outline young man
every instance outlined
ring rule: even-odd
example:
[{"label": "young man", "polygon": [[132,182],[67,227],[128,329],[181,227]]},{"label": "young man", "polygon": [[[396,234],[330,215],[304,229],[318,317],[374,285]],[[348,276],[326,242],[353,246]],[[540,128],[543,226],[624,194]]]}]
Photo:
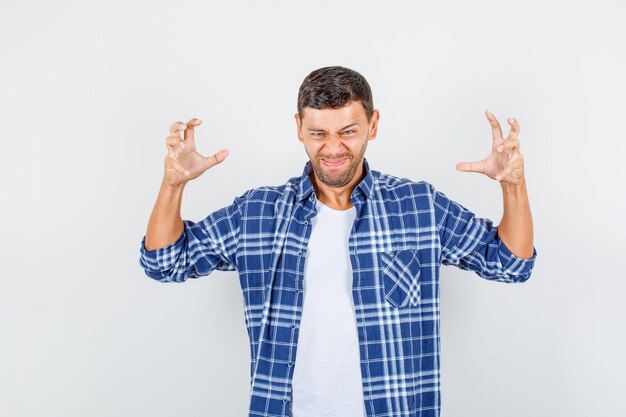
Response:
[{"label": "young man", "polygon": [[517,121],[510,119],[511,133],[504,139],[498,121],[487,111],[493,134],[492,151],[483,161],[456,165],[458,170],[480,172],[501,183],[504,201],[504,216],[496,228],[489,219],[480,218],[427,183],[400,179],[371,169],[364,157],[368,142],[376,137],[379,112],[374,109],[369,83],[357,72],[343,67],[323,67],[307,75],[300,88],[296,118],[297,133],[310,159],[301,176],[289,179],[284,185],[261,187],[247,191],[230,205],[210,214],[199,223],[181,219],[179,213],[184,185],[227,157],[226,149],[206,158],[195,150],[194,130],[202,121],[174,122],[166,141],[168,149],[162,186],[141,245],[140,263],[148,276],[162,282],[179,282],[208,275],[214,270],[238,270],[243,293],[245,317],[251,348],[251,385],[249,416],[316,417],[326,415],[345,417],[438,416],[440,411],[439,266],[451,264],[497,282],[524,282],[530,277],[536,256],[531,215],[519,146]]}]

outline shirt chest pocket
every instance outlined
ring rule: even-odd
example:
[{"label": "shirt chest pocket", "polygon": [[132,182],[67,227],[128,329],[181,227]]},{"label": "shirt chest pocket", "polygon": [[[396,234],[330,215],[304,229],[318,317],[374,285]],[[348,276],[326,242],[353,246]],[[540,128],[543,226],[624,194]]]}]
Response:
[{"label": "shirt chest pocket", "polygon": [[421,298],[420,281],[420,263],[417,249],[411,250],[400,250],[389,252],[383,252],[380,254],[383,285],[385,298],[389,304],[397,308],[403,308],[409,306],[418,306]]}]

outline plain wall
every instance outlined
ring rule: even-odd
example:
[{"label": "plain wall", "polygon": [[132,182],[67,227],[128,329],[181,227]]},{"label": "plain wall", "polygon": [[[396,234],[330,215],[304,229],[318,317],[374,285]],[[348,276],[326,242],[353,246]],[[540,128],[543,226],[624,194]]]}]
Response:
[{"label": "plain wall", "polygon": [[511,285],[487,281],[472,272],[441,267],[442,413],[443,417],[562,416],[625,416],[626,324],[624,256],[626,232],[624,97],[626,5],[620,1],[314,1],[284,1],[215,1],[0,2],[0,137],[2,141],[0,171],[0,416],[245,416],[248,408],[250,354],[243,314],[243,300],[236,272],[219,272],[180,284],[161,284],[147,277],[139,265],[139,248],[161,182],[169,124],[199,116],[204,122],[195,135],[199,152],[207,155],[228,147],[229,159],[186,186],[181,217],[197,221],[251,187],[280,184],[302,172],[307,156],[297,139],[294,117],[298,87],[308,72],[326,65],[344,65],[363,73],[373,89],[375,107],[380,110],[379,134],[365,153],[373,169],[431,183],[446,195],[497,224],[503,214],[500,184],[482,175],[455,171],[457,162],[481,160],[491,149],[491,132],[483,110],[492,110],[508,134],[507,117],[518,118],[538,256],[530,281]]}]

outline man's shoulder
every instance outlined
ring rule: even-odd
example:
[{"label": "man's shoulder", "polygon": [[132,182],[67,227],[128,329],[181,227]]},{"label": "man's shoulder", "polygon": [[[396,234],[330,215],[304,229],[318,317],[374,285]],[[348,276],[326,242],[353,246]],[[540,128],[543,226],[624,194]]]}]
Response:
[{"label": "man's shoulder", "polygon": [[238,197],[237,198],[240,202],[255,203],[253,202],[264,203],[272,203],[284,199],[289,196],[295,195],[298,191],[299,184],[301,180],[301,177],[295,177],[289,178],[285,183],[277,185],[266,185],[253,188],[247,190]]},{"label": "man's shoulder", "polygon": [[434,186],[425,180],[415,180],[386,173],[374,170],[372,170],[373,177],[379,188],[382,193],[392,193],[398,195],[404,195],[409,194],[415,196],[431,196],[434,191]]}]

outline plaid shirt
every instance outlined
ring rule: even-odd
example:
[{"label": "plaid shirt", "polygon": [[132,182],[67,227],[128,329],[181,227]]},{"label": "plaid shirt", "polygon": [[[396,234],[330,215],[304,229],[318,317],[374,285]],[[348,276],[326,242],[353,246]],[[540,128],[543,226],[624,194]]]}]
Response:
[{"label": "plaid shirt", "polygon": [[[440,416],[440,368],[439,285],[440,265],[453,265],[465,270],[472,270],[485,279],[509,283],[526,281],[530,277],[537,253],[535,247],[531,259],[518,258],[503,244],[491,220],[477,217],[466,208],[448,198],[425,181],[415,182],[371,170],[364,160],[365,176],[349,197],[356,208],[356,217],[349,238],[349,252],[353,275],[352,295],[355,309],[364,400],[368,417],[381,416]],[[302,309],[304,269],[312,218],[316,215],[315,191],[309,176],[313,169],[308,161],[302,175],[288,180],[285,185],[255,188],[234,199],[232,204],[210,214],[198,223],[184,219],[184,232],[169,246],[148,251],[142,238],[140,263],[149,277],[161,282],[180,282],[210,274],[215,270],[237,270],[243,294],[245,321],[250,342],[251,366],[249,417],[290,417],[291,401],[291,383],[297,355],[297,345]]]}]

